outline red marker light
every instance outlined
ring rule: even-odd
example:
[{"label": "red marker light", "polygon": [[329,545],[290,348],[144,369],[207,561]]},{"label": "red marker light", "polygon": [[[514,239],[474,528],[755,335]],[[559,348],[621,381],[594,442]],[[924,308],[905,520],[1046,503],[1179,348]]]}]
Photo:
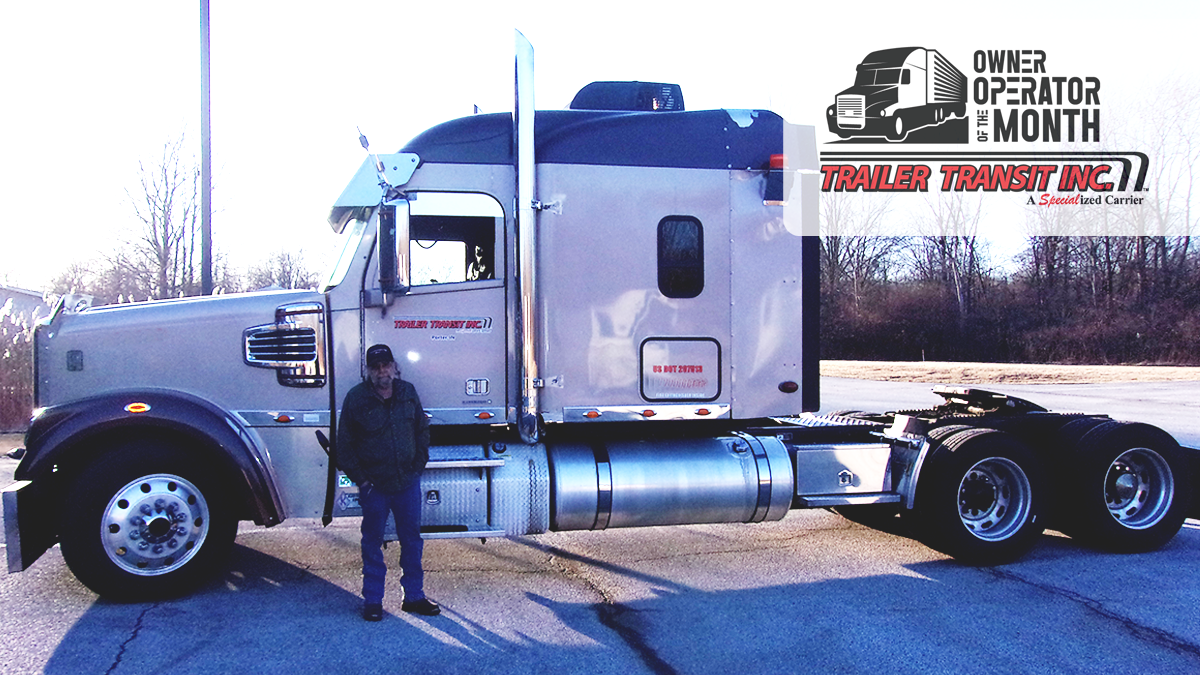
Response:
[{"label": "red marker light", "polygon": [[278,423],[289,423],[294,420],[289,415],[285,414],[280,414],[274,419]]},{"label": "red marker light", "polygon": [[799,386],[796,382],[792,381],[785,381],[780,383],[778,387],[781,392],[789,394],[797,392],[799,390]]},{"label": "red marker light", "polygon": [[787,159],[785,154],[772,154],[770,157],[770,169],[787,169]]},{"label": "red marker light", "polygon": [[477,418],[483,420],[491,419],[493,416],[493,414],[485,411],[486,412],[481,412],[475,415]]}]

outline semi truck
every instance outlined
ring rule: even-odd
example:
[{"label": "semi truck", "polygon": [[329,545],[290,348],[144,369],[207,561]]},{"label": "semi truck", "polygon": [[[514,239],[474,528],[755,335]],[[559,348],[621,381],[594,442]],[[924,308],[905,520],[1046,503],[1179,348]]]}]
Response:
[{"label": "semi truck", "polygon": [[259,292],[87,308],[64,298],[36,329],[36,407],[14,482],[3,494],[9,572],[25,570],[55,543],[76,578],[101,596],[128,601],[187,593],[221,568],[242,520],[269,527],[290,519],[331,519],[361,515],[356,488],[336,467],[336,428],[342,399],[365,375],[365,350],[376,342],[391,345],[405,378],[416,385],[431,423],[430,460],[421,481],[425,538],[512,537],[555,531],[780,520],[793,509],[828,508],[865,523],[901,519],[922,542],[967,564],[995,565],[1018,559],[1051,526],[1093,545],[1124,551],[1154,550],[1176,535],[1190,506],[1194,455],[1161,429],[1097,415],[1059,414],[1012,396],[966,388],[939,388],[944,404],[924,410],[819,414],[817,176],[815,132],[765,110],[684,110],[678,85],[606,82],[591,87],[568,110],[534,110],[531,46],[518,34],[515,111],[454,119],[419,134],[396,153],[369,155],[332,207],[328,222],[341,237],[340,254],[320,289]]},{"label": "semi truck", "polygon": [[917,47],[884,49],[868,54],[858,66],[854,85],[837,94],[835,101],[826,111],[828,130],[844,139],[853,136],[884,136],[893,141],[903,141],[912,130],[939,124],[953,117],[964,118],[966,113],[966,77],[938,51]]}]

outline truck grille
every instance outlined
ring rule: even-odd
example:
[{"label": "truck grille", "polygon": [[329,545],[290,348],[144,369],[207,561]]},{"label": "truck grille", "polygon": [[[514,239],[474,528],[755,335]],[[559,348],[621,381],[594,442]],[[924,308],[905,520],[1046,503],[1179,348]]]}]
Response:
[{"label": "truck grille", "polygon": [[317,340],[316,331],[311,328],[301,328],[297,329],[271,330],[247,336],[247,362],[277,365],[285,363],[306,362],[316,361],[317,355]]},{"label": "truck grille", "polygon": [[861,95],[846,95],[837,97],[837,117],[863,117],[865,109],[865,97]]},{"label": "truck grille", "polygon": [[277,307],[275,323],[251,327],[244,331],[244,357],[248,366],[276,369],[280,385],[295,387],[320,387],[325,385],[326,360],[324,341],[324,307],[319,303],[297,303]]}]

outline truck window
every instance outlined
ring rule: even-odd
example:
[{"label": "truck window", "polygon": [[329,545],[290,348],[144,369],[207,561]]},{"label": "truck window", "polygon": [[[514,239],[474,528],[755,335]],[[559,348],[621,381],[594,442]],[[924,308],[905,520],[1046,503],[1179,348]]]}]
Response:
[{"label": "truck window", "polygon": [[410,238],[411,282],[413,286],[494,279],[495,222],[493,218],[453,216],[413,216],[410,220]]},{"label": "truck window", "polygon": [[666,296],[672,298],[695,298],[703,291],[704,283],[703,231],[701,224],[696,218],[684,216],[669,216],[658,223],[658,283],[660,291]]},{"label": "truck window", "polygon": [[413,287],[496,279],[496,245],[499,220],[503,218],[502,209],[487,195],[442,193],[417,193],[410,196],[409,238],[410,282]]},{"label": "truck window", "polygon": [[892,84],[898,84],[900,81],[900,69],[894,68],[887,69],[880,69],[876,71],[875,84],[877,85]]}]

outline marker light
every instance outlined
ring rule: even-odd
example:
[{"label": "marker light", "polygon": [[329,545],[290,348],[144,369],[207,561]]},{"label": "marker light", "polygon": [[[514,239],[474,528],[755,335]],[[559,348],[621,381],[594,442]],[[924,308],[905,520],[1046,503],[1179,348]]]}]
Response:
[{"label": "marker light", "polygon": [[135,402],[127,405],[123,408],[126,412],[135,414],[148,412],[152,408],[149,404],[142,402]]},{"label": "marker light", "polygon": [[584,414],[585,417],[589,419],[596,419],[602,416],[600,412],[595,410],[591,410]]}]

